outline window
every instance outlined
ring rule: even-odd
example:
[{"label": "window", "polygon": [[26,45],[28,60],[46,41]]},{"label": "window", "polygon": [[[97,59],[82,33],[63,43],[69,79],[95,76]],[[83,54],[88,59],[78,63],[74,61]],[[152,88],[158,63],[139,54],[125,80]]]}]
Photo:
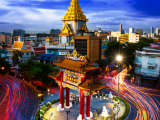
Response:
[{"label": "window", "polygon": [[149,58],[148,63],[153,64],[154,64],[156,60],[154,56],[149,56]]}]

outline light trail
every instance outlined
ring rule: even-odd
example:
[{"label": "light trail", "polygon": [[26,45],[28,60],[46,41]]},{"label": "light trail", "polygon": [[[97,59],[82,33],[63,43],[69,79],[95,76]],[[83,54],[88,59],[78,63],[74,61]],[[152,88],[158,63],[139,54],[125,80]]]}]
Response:
[{"label": "light trail", "polygon": [[[15,78],[11,76],[0,76],[0,85],[3,84],[3,86],[8,86],[8,91],[9,91],[5,100],[2,104],[2,102],[0,102],[0,109],[1,107],[0,114],[0,120],[31,120],[32,116],[35,111],[37,107],[37,103],[36,105],[37,100],[38,99],[37,94],[34,87],[26,82],[22,81],[21,79]],[[3,92],[7,93],[6,90]],[[33,100],[33,97],[35,98],[37,98]],[[34,105],[33,103],[34,101]]]},{"label": "light trail", "polygon": [[[122,97],[133,104],[136,108],[137,110],[136,117],[133,119],[138,120],[160,120],[160,107],[158,107],[160,104],[158,100],[153,95],[160,96],[160,91],[155,90],[151,90],[149,91],[145,88],[140,88],[134,85],[132,85],[125,83],[124,79],[127,72],[127,71],[125,68],[124,70],[120,72],[117,76],[113,77],[113,79],[108,81],[106,77],[105,80],[107,82],[107,86],[115,92],[118,93],[118,78],[120,78],[120,87],[119,92],[121,97]],[[127,118],[131,120],[134,118]],[[154,93],[155,92],[157,92],[157,94]],[[153,92],[153,93],[149,93],[152,92]]]}]

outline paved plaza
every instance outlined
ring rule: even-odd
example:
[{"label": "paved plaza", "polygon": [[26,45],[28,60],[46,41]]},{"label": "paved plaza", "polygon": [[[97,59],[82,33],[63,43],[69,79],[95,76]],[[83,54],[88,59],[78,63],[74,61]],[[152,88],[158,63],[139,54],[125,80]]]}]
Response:
[{"label": "paved plaza", "polygon": [[[100,109],[100,114],[102,113],[103,106],[107,106],[105,107],[110,110],[113,108],[114,104],[112,101],[112,103],[110,102],[106,99],[100,98],[101,97],[95,98],[97,97],[92,97],[91,100],[91,105],[90,109],[93,114],[94,114],[95,109],[97,112],[99,107]],[[51,108],[44,114],[44,118],[47,119],[48,119],[53,120],[67,120],[67,115],[65,110],[63,111],[58,112],[57,109],[58,106],[60,102],[56,102],[58,103],[53,104]],[[73,107],[70,108],[70,113],[68,115],[68,120],[77,120],[78,115],[79,117],[80,111],[80,102],[77,104],[73,104]],[[120,106],[120,111],[118,113],[118,117],[122,116],[125,110],[125,106],[121,105]],[[79,93],[73,90],[70,90],[70,93],[74,93],[72,94],[79,96]],[[51,98],[51,99],[60,97],[59,95],[59,91],[58,93],[56,93],[52,96],[54,98]],[[104,117],[102,115],[99,115],[99,119],[104,119]],[[50,115],[53,111],[53,116],[51,116],[51,118]],[[85,112],[83,113],[86,113],[86,109],[85,107]],[[117,118],[117,115],[114,117]],[[65,91],[64,89],[64,93],[65,95]],[[94,118],[91,119],[94,120]],[[64,105],[65,107],[65,104]]]}]

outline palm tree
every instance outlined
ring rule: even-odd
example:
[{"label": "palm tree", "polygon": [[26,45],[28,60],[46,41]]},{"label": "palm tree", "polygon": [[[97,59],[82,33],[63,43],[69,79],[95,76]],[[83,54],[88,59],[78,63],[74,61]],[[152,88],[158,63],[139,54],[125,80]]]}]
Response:
[{"label": "palm tree", "polygon": [[17,64],[19,64],[19,59],[22,58],[22,52],[18,50],[13,50],[13,54],[12,59],[14,61],[14,65]]}]

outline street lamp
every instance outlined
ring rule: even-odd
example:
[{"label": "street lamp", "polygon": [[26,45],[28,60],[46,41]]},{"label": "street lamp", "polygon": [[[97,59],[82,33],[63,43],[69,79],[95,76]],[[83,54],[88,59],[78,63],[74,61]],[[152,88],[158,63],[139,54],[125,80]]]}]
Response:
[{"label": "street lamp", "polygon": [[49,103],[50,101],[50,89],[48,89],[49,97]]},{"label": "street lamp", "polygon": [[68,109],[66,109],[67,116],[67,120],[68,120],[68,113],[70,113],[70,110]]},{"label": "street lamp", "polygon": [[39,119],[37,120],[40,120],[40,106],[41,98],[41,94],[38,94],[38,96],[40,99],[39,106],[38,104],[39,110]]},{"label": "street lamp", "polygon": [[2,70],[4,70],[4,67],[1,67]]},{"label": "street lamp", "polygon": [[[120,73],[120,63],[122,61],[122,56],[121,55],[117,55],[116,59],[119,62],[119,73]],[[119,76],[118,76],[118,97],[119,97]],[[119,74],[119,75],[121,75]]]}]

